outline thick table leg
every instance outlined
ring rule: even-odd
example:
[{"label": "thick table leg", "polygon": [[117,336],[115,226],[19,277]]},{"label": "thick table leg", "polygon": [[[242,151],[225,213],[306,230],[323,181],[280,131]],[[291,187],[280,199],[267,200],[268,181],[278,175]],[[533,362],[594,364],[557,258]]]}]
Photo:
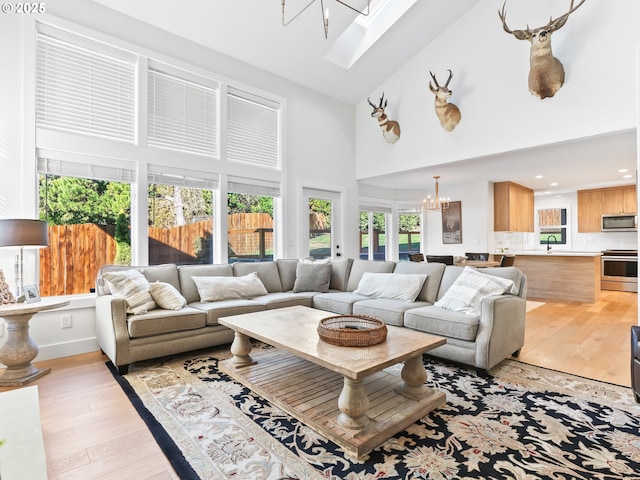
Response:
[{"label": "thick table leg", "polygon": [[344,385],[338,399],[338,406],[341,412],[338,417],[338,423],[342,426],[352,429],[363,429],[368,425],[369,419],[366,415],[370,404],[364,389],[362,380],[353,380],[344,376]]},{"label": "thick table leg", "polygon": [[426,386],[425,383],[428,377],[427,372],[422,361],[422,355],[420,354],[405,360],[401,373],[401,377],[404,381],[404,384],[397,389],[397,392],[410,398],[416,399],[420,399],[430,394],[433,390]]},{"label": "thick table leg", "polygon": [[3,317],[7,324],[8,336],[7,340],[0,350],[0,362],[7,367],[0,377],[0,386],[21,386],[42,376],[50,372],[50,368],[42,369],[36,368],[31,362],[37,356],[39,349],[37,345],[32,339],[29,334],[29,324],[32,314],[22,314]]},{"label": "thick table leg", "polygon": [[256,363],[249,354],[252,349],[250,338],[244,334],[236,331],[234,337],[230,350],[233,355],[232,362],[236,368],[252,365],[256,364]]}]

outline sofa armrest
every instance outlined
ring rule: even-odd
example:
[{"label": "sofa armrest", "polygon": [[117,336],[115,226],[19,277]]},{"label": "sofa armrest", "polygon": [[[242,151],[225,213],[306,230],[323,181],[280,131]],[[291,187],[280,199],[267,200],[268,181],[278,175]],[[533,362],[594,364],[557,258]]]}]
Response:
[{"label": "sofa armrest", "polygon": [[525,321],[526,311],[526,300],[518,296],[507,294],[485,298],[482,303],[479,327],[476,339],[476,368],[488,370],[496,364],[521,349],[524,344]]},{"label": "sofa armrest", "polygon": [[130,340],[128,332],[127,323],[126,301],[122,298],[116,297],[112,295],[104,295],[96,298],[96,330],[97,338],[100,348],[109,358],[115,366],[129,365],[129,344]]}]

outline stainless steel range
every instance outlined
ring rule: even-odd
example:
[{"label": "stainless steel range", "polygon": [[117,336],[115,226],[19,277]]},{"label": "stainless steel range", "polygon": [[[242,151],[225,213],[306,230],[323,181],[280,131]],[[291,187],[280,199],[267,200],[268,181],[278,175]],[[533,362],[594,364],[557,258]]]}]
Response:
[{"label": "stainless steel range", "polygon": [[601,287],[604,290],[610,290],[634,292],[638,292],[638,255],[637,250],[603,250],[601,260],[602,264]]}]

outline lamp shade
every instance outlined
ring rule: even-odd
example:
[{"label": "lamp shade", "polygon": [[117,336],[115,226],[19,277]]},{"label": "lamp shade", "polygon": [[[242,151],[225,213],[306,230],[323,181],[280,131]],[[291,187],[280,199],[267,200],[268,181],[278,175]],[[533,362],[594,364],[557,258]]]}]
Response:
[{"label": "lamp shade", "polygon": [[29,219],[0,219],[0,247],[44,247],[48,246],[48,229],[47,222],[39,220]]}]

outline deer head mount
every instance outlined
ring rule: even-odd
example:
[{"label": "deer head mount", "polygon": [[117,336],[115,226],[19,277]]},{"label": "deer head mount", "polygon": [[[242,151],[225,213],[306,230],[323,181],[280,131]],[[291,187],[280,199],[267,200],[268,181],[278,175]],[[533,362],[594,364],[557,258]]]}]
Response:
[{"label": "deer head mount", "polygon": [[431,91],[435,96],[435,112],[443,128],[449,132],[453,130],[461,120],[461,113],[459,109],[455,104],[449,103],[447,101],[453,92],[448,87],[450,81],[452,77],[452,70],[449,70],[449,76],[444,86],[440,86],[435,76],[432,72],[429,72],[436,87],[434,88],[430,80],[429,87]]},{"label": "deer head mount", "polygon": [[377,119],[384,138],[389,143],[393,144],[400,139],[400,127],[398,121],[389,120],[384,111],[387,105],[387,100],[384,100],[384,93],[383,93],[378,106],[374,105],[369,98],[367,99],[373,110],[371,116]]},{"label": "deer head mount", "polygon": [[512,34],[519,40],[527,40],[531,43],[530,52],[530,69],[528,79],[529,89],[532,94],[542,99],[554,96],[564,83],[565,73],[562,63],[552,55],[551,42],[551,34],[564,26],[570,14],[580,7],[586,0],[581,0],[574,8],[574,0],[571,0],[569,11],[556,19],[551,18],[548,24],[542,27],[531,29],[527,26],[527,30],[510,30],[506,23],[506,0],[501,11],[498,11],[505,32]]}]

